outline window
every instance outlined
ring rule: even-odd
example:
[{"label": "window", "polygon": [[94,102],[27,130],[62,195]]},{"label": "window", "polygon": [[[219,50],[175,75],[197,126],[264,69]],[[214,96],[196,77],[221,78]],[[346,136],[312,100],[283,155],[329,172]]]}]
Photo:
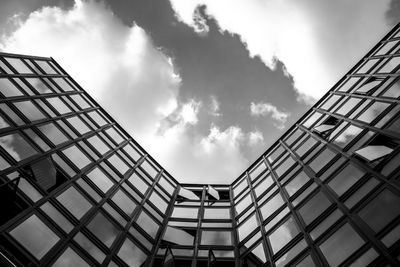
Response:
[{"label": "window", "polygon": [[178,207],[174,207],[173,212],[171,216],[172,217],[189,218],[193,219],[197,218],[198,214],[198,208],[194,208]]},{"label": "window", "polygon": [[231,232],[232,231],[202,231],[201,235],[201,245],[216,245],[227,246],[232,245]]},{"label": "window", "polygon": [[363,121],[367,123],[371,123],[375,118],[384,112],[384,111],[389,105],[388,103],[378,102],[374,102],[374,103],[366,109],[357,119]]},{"label": "window", "polygon": [[[306,241],[302,240],[299,242],[286,253],[275,262],[276,266],[277,267],[289,266],[287,264],[303,250],[307,247]],[[312,263],[314,262],[310,259],[310,261],[308,261],[308,263],[307,267],[315,266],[316,265]],[[296,264],[297,267],[300,266]]]},{"label": "window", "polygon": [[98,213],[87,226],[88,229],[100,240],[108,247],[110,248],[117,236],[120,232],[120,230],[105,217],[102,213]]},{"label": "window", "polygon": [[373,199],[358,213],[361,218],[376,232],[378,232],[382,229],[388,224],[395,218],[400,215],[400,197],[396,195],[389,190],[388,189],[384,189]]},{"label": "window", "polygon": [[30,101],[22,101],[20,102],[15,102],[13,104],[31,121],[39,120],[47,117]]},{"label": "window", "polygon": [[130,198],[120,189],[119,189],[111,199],[116,203],[118,207],[128,215],[130,215],[133,211],[136,206],[135,202]]},{"label": "window", "polygon": [[335,117],[331,116],[329,116],[324,122],[317,126],[313,128],[313,132],[315,132],[321,136],[321,137],[326,138],[333,132],[333,130],[337,125],[339,121],[340,120]]},{"label": "window", "polygon": [[159,226],[146,212],[142,211],[139,216],[137,220],[137,224],[148,234],[153,238],[155,238],[159,228]]},{"label": "window", "polygon": [[150,195],[149,199],[153,205],[159,209],[162,213],[166,213],[165,212],[168,206],[167,202],[155,191],[152,191],[154,192]]},{"label": "window", "polygon": [[61,114],[67,113],[71,112],[70,108],[66,106],[62,100],[61,102],[61,99],[57,97],[52,97],[50,98],[46,98],[46,99],[50,104],[53,108],[54,108]]},{"label": "window", "polygon": [[80,150],[74,145],[64,150],[63,151],[63,152],[69,160],[70,159],[79,169],[83,169],[86,166],[91,162],[87,156]]},{"label": "window", "polygon": [[257,197],[261,196],[270,186],[274,184],[274,180],[273,182],[271,175],[269,174],[266,178],[261,181],[254,189],[254,191]]},{"label": "window", "polygon": [[255,213],[253,213],[249,218],[248,220],[247,220],[238,227],[238,231],[239,241],[241,241],[245,239],[252,231],[258,227],[258,223],[257,222]]},{"label": "window", "polygon": [[381,83],[383,79],[381,78],[371,77],[364,83],[359,87],[357,88],[355,92],[361,94],[367,94],[374,89]]},{"label": "window", "polygon": [[66,190],[57,197],[56,198],[62,205],[78,219],[81,219],[92,206],[86,198],[72,186]]},{"label": "window", "polygon": [[114,184],[111,180],[102,170],[97,167],[87,174],[87,177],[99,188],[104,192],[102,193],[106,193]]},{"label": "window", "polygon": [[88,126],[79,118],[81,117],[75,116],[74,117],[68,118],[67,121],[82,135],[90,131],[91,131]]},{"label": "window", "polygon": [[278,193],[264,204],[260,207],[260,209],[262,216],[264,220],[270,216],[285,203],[281,195]]},{"label": "window", "polygon": [[124,262],[130,266],[141,266],[142,263],[145,262],[147,257],[145,253],[134,244],[130,239],[126,238],[126,239],[117,254]]},{"label": "window", "polygon": [[279,251],[282,248],[298,234],[299,232],[298,228],[293,218],[289,217],[286,221],[270,234],[268,238],[269,238],[273,252],[275,253]]},{"label": "window", "polygon": [[341,97],[337,95],[330,95],[330,97],[319,107],[322,109],[328,110],[329,108],[333,106],[333,104],[335,104]]},{"label": "window", "polygon": [[310,179],[304,172],[305,171],[302,171],[299,173],[293,178],[291,180],[285,187],[286,191],[288,192],[289,196],[293,196],[299,189],[307,183]]},{"label": "window", "polygon": [[58,145],[64,142],[68,141],[68,139],[60,129],[53,123],[49,123],[44,125],[38,126],[38,128],[42,133],[44,135],[55,145]]},{"label": "window", "polygon": [[65,216],[60,213],[51,203],[47,202],[40,207],[43,212],[44,212],[55,222],[67,233],[69,233],[73,228],[73,227],[72,223],[65,218]]},{"label": "window", "polygon": [[230,219],[230,209],[226,208],[205,208],[204,211],[204,218],[207,219]]},{"label": "window", "polygon": [[333,142],[337,145],[343,148],[353,140],[358,134],[362,132],[362,129],[356,126],[352,125],[350,125],[340,134],[335,138]]},{"label": "window", "polygon": [[106,257],[104,253],[91,241],[85,236],[81,233],[79,232],[74,238],[75,241],[87,252],[100,263],[102,263],[105,257]]},{"label": "window", "polygon": [[353,185],[364,175],[364,171],[362,171],[351,164],[349,164],[339,172],[328,184],[340,197],[342,195]]},{"label": "window", "polygon": [[329,207],[331,203],[328,199],[322,192],[319,192],[309,200],[299,209],[299,213],[300,213],[306,225],[310,224],[313,221]]},{"label": "window", "polygon": [[19,96],[24,94],[8,79],[6,78],[0,78],[0,92],[6,97]]},{"label": "window", "polygon": [[314,172],[317,173],[331,161],[336,155],[337,154],[327,148],[324,148],[322,152],[315,158],[311,161],[309,165]]},{"label": "window", "polygon": [[75,266],[84,267],[89,267],[90,265],[84,260],[73,250],[69,247],[65,250],[65,251],[56,261],[52,266],[57,267],[71,267]]},{"label": "window", "polygon": [[123,175],[129,170],[129,166],[124,162],[122,160],[119,156],[118,154],[115,154],[111,156],[108,160],[113,167]]},{"label": "window", "polygon": [[18,133],[13,133],[15,134],[10,134],[5,136],[1,136],[0,139],[0,144],[3,148],[5,150],[17,161],[20,161],[32,156],[36,154],[38,152]]},{"label": "window", "polygon": [[344,116],[350,112],[360,101],[361,100],[360,98],[356,98],[350,97],[336,112],[336,113]]},{"label": "window", "polygon": [[58,241],[60,238],[35,215],[32,215],[24,221],[10,232],[10,235],[26,248],[30,253],[40,260]]},{"label": "window", "polygon": [[364,244],[363,240],[355,231],[350,225],[346,223],[346,224],[341,227],[332,235],[324,242],[319,246],[330,266],[334,267],[339,265],[346,259],[354,252]]}]

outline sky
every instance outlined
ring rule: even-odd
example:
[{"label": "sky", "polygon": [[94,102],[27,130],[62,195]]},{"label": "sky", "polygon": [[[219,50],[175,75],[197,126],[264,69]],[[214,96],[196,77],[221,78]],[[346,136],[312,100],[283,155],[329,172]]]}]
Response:
[{"label": "sky", "polygon": [[239,175],[276,140],[400,20],[400,0],[394,0],[296,0],[149,0],[143,1],[111,0],[107,1],[61,0],[1,0],[0,5],[0,50],[5,52],[52,57],[170,173],[179,181],[185,183],[230,183]]}]

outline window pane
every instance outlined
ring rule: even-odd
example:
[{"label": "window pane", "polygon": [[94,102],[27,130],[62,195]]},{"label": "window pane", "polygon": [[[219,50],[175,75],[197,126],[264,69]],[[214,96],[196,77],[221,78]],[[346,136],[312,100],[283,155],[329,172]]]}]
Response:
[{"label": "window pane", "polygon": [[61,102],[61,99],[57,97],[53,97],[49,98],[46,98],[46,99],[50,104],[53,107],[61,114],[67,113],[71,112],[70,108],[66,106],[62,100]]},{"label": "window pane", "polygon": [[20,102],[15,102],[13,104],[31,121],[39,120],[47,117],[30,101],[22,101]]},{"label": "window pane", "polygon": [[336,156],[336,153],[332,152],[330,149],[326,148],[308,165],[316,172],[316,173],[320,171],[322,168],[326,166],[326,164]]},{"label": "window pane", "polygon": [[23,95],[23,93],[19,90],[17,88],[9,79],[5,78],[0,78],[0,91],[5,97],[18,96]]},{"label": "window pane", "polygon": [[344,193],[353,185],[364,175],[364,171],[362,171],[351,164],[349,164],[344,168],[327,184],[340,196]]},{"label": "window pane", "polygon": [[75,117],[68,118],[67,121],[82,135],[90,131],[89,127],[77,116],[73,116]]},{"label": "window pane", "polygon": [[141,265],[146,259],[147,258],[145,253],[135,245],[132,241],[127,238],[124,242],[119,251],[117,255],[123,260],[130,266],[141,266]]},{"label": "window pane", "polygon": [[108,160],[114,168],[116,168],[121,174],[125,174],[129,169],[129,166],[124,162],[121,159],[116,153],[109,158],[108,159]]},{"label": "window pane", "polygon": [[0,137],[0,144],[16,161],[20,161],[25,159],[36,154],[37,153],[35,149],[20,135],[20,134],[16,133]]},{"label": "window pane", "polygon": [[91,172],[87,174],[87,177],[98,187],[105,193],[111,188],[114,184],[106,174],[101,170],[97,167],[96,168],[91,171]]},{"label": "window pane", "polygon": [[238,228],[239,241],[241,241],[244,239],[258,226],[256,218],[254,212],[252,216],[241,225]]},{"label": "window pane", "polygon": [[284,204],[284,201],[281,195],[279,193],[273,197],[269,200],[262,206],[260,208],[261,213],[264,220],[270,216],[279,208]]},{"label": "window pane", "polygon": [[270,239],[272,249],[275,254],[277,252],[296,236],[299,232],[298,228],[293,218],[291,217],[278,228],[269,235],[269,241]]},{"label": "window pane", "polygon": [[301,187],[307,183],[310,179],[302,170],[301,172],[296,175],[285,187],[285,188],[289,195],[290,196],[294,195]]},{"label": "window pane", "polygon": [[361,120],[368,123],[372,122],[375,118],[383,112],[389,105],[388,103],[376,102],[372,105],[358,117],[358,120]]},{"label": "window pane", "polygon": [[63,150],[63,152],[67,157],[69,159],[80,169],[82,169],[86,166],[91,162],[87,156],[80,150],[79,150],[75,145]]},{"label": "window pane", "polygon": [[27,219],[11,231],[10,230],[10,235],[14,238],[39,260],[58,242],[59,238],[56,234],[39,219],[36,215],[33,215]]},{"label": "window pane", "polygon": [[142,211],[137,220],[137,224],[147,232],[151,237],[155,238],[156,235],[158,230],[159,226],[152,218],[143,211]]},{"label": "window pane", "polygon": [[50,123],[43,125],[38,127],[38,128],[54,145],[58,145],[64,142],[68,141],[68,138],[61,132],[59,128],[56,127],[54,123]]},{"label": "window pane", "polygon": [[386,226],[390,222],[395,218],[400,215],[400,197],[396,195],[389,190],[385,189],[380,193],[358,213],[361,218],[376,232],[378,232]]},{"label": "window pane", "polygon": [[272,179],[271,175],[269,175],[255,187],[254,192],[255,192],[257,197],[258,197],[263,193],[274,183]]},{"label": "window pane", "polygon": [[231,235],[231,231],[202,231],[201,244],[202,245],[218,245],[227,246],[232,245]]},{"label": "window pane", "polygon": [[61,267],[78,267],[76,266],[83,267],[87,266],[89,267],[89,264],[82,259],[75,251],[68,247],[66,250],[57,260],[52,266]]},{"label": "window pane", "polygon": [[102,155],[109,151],[111,149],[96,135],[88,139],[89,143]]},{"label": "window pane", "polygon": [[48,202],[47,202],[41,206],[41,209],[55,222],[67,233],[69,233],[74,227],[71,222],[66,219],[65,216],[60,213],[53,205]]},{"label": "window pane", "polygon": [[209,208],[205,208],[204,214],[204,218],[207,219],[230,219],[230,209],[223,208],[213,208],[215,209]]},{"label": "window pane", "polygon": [[172,217],[191,218],[193,218],[191,219],[197,218],[198,214],[198,209],[196,208],[175,207],[174,208],[173,213],[172,213],[171,217]]},{"label": "window pane", "polygon": [[339,136],[335,138],[334,143],[343,148],[353,140],[362,130],[361,128],[351,125],[343,131]]},{"label": "window pane", "polygon": [[111,199],[116,203],[118,207],[124,211],[127,215],[130,215],[133,211],[136,206],[136,205],[120,188]]},{"label": "window pane", "polygon": [[346,223],[324,242],[319,246],[322,252],[330,265],[331,266],[337,266],[364,244],[363,240],[355,231],[350,225]]},{"label": "window pane", "polygon": [[100,263],[102,263],[105,257],[105,254],[91,241],[85,236],[81,233],[79,232],[74,238],[75,241],[87,252],[93,257]]},{"label": "window pane", "polygon": [[60,203],[78,219],[82,218],[83,216],[92,206],[82,195],[82,194],[78,192],[75,188],[71,186],[71,187],[66,190],[56,198]]},{"label": "window pane", "polygon": [[149,199],[151,202],[152,203],[163,213],[165,212],[168,206],[168,205],[155,190],[151,195]]},{"label": "window pane", "polygon": [[88,229],[108,247],[112,247],[111,246],[116,238],[120,231],[117,227],[108,220],[102,213],[98,213],[87,226]]},{"label": "window pane", "polygon": [[315,219],[329,207],[331,203],[325,195],[321,192],[318,193],[318,194],[314,196],[303,206],[299,209],[299,212],[303,218],[304,222],[308,225],[310,223]]}]

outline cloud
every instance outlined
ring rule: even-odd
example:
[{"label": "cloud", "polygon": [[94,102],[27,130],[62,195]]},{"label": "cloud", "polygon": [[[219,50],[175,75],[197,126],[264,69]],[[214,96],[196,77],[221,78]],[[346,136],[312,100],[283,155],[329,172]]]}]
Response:
[{"label": "cloud", "polygon": [[95,1],[77,1],[70,10],[63,10],[57,7],[45,7],[30,14],[26,20],[18,22],[19,26],[14,32],[0,39],[0,50],[8,52],[46,56],[51,56],[56,59],[71,76],[93,97],[119,122],[136,137],[142,138],[157,125],[158,121],[177,106],[177,96],[180,85],[179,75],[175,71],[171,59],[166,56],[153,45],[151,40],[142,28],[134,24],[130,27],[123,24],[103,3]]},{"label": "cloud", "polygon": [[344,73],[348,69],[382,37],[389,29],[385,16],[390,0],[377,1],[371,0],[362,0],[348,1],[344,0],[334,1],[309,0],[303,1],[277,0],[266,1],[252,0],[247,1],[211,0],[170,0],[172,6],[178,19],[194,28],[195,26],[193,15],[198,6],[204,5],[206,14],[216,20],[221,30],[239,35],[242,41],[247,47],[251,56],[259,56],[266,65],[272,69],[276,68],[276,58],[285,64],[285,69],[293,78],[295,87],[301,100],[311,103],[322,96]]},{"label": "cloud", "polygon": [[261,102],[257,103],[251,102],[250,109],[251,115],[257,117],[271,115],[271,118],[277,123],[277,127],[281,129],[284,128],[284,125],[290,115],[291,114],[280,111],[273,105],[269,103],[265,103]]}]

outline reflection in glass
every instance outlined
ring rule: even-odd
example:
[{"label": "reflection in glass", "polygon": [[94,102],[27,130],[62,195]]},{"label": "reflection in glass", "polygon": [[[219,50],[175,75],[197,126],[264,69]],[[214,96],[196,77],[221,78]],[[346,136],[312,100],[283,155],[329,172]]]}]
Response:
[{"label": "reflection in glass", "polygon": [[198,208],[194,208],[178,207],[175,206],[172,213],[171,217],[189,218],[195,219],[196,217],[197,219],[198,213]]},{"label": "reflection in glass", "polygon": [[365,122],[370,123],[386,109],[389,105],[388,103],[379,102],[375,102],[364,111],[357,119]]},{"label": "reflection in glass", "polygon": [[89,127],[79,118],[81,117],[75,116],[74,117],[68,118],[67,121],[82,135],[90,131]]},{"label": "reflection in glass", "polygon": [[88,229],[100,240],[108,247],[110,248],[120,231],[117,227],[108,220],[102,213],[98,213],[87,226]]},{"label": "reflection in glass", "polygon": [[53,205],[48,202],[47,202],[41,206],[41,210],[44,212],[55,222],[67,233],[69,233],[73,228],[74,227],[71,222],[66,219],[65,216],[60,213]]},{"label": "reflection in glass", "polygon": [[147,258],[145,253],[134,244],[131,240],[127,238],[124,242],[119,251],[117,254],[122,260],[130,266],[141,266],[141,265],[146,259]]},{"label": "reflection in glass", "polygon": [[133,211],[136,206],[136,205],[120,188],[111,199],[116,203],[118,207],[124,211],[127,215],[130,215]]},{"label": "reflection in glass", "polygon": [[204,218],[207,219],[230,219],[230,209],[224,208],[205,208],[204,211]]},{"label": "reflection in glass", "polygon": [[72,186],[66,190],[56,198],[62,205],[78,219],[82,218],[86,213],[92,206],[87,199]]},{"label": "reflection in glass", "polygon": [[9,79],[5,78],[0,78],[0,92],[6,97],[19,96],[24,94],[19,90],[17,88]]},{"label": "reflection in glass", "polygon": [[227,246],[232,245],[231,235],[231,231],[224,231],[218,230],[220,231],[202,231],[201,236],[201,245],[218,245]]},{"label": "reflection in glass", "polygon": [[57,243],[60,238],[35,215],[32,215],[11,231],[10,230],[10,235],[26,248],[29,252],[33,254],[39,260]]},{"label": "reflection in glass", "polygon": [[4,150],[6,150],[16,161],[20,161],[25,159],[36,154],[37,153],[35,149],[18,133],[13,133],[15,134],[10,134],[5,136],[1,136],[0,139],[0,146],[2,146]]},{"label": "reflection in glass", "polygon": [[[295,257],[303,250],[308,246],[304,240],[304,239],[299,242],[286,253],[275,262],[276,266],[276,267],[280,267],[287,266],[286,264],[288,263]],[[310,265],[306,266],[308,267],[315,266],[311,259]]]},{"label": "reflection in glass", "polygon": [[63,151],[63,152],[69,160],[70,159],[79,169],[83,169],[86,166],[91,162],[87,156],[80,150],[74,145],[64,150]]},{"label": "reflection in glass", "polygon": [[162,239],[171,243],[172,243],[180,245],[186,245],[190,246],[193,245],[194,240],[196,236],[191,234],[187,231],[185,231],[176,227],[167,226],[164,235]]},{"label": "reflection in glass", "polygon": [[47,117],[30,101],[19,101],[21,102],[15,102],[13,104],[31,121],[39,120]]},{"label": "reflection in glass", "polygon": [[292,240],[299,232],[298,228],[293,218],[289,217],[290,218],[270,234],[268,238],[269,238],[273,252],[275,253],[285,246],[288,242]]},{"label": "reflection in glass", "polygon": [[89,266],[87,267],[91,266],[85,261],[73,250],[69,247],[66,250],[57,260],[52,266],[57,267],[78,267],[76,266],[82,267]]},{"label": "reflection in glass", "polygon": [[319,192],[314,196],[304,205],[299,209],[299,213],[300,213],[306,225],[308,225],[329,207],[331,203],[325,195],[321,192]]},{"label": "reflection in glass", "polygon": [[395,218],[400,215],[400,198],[389,190],[385,189],[381,192],[358,213],[361,218],[376,232],[378,232]]},{"label": "reflection in glass", "polygon": [[89,179],[99,188],[104,192],[102,193],[106,193],[114,184],[110,179],[102,170],[97,167],[91,171],[87,174],[86,174]]},{"label": "reflection in glass", "polygon": [[361,170],[357,168],[353,165],[349,164],[344,168],[327,184],[340,196],[344,193],[362,177],[365,173]]},{"label": "reflection in glass", "polygon": [[363,240],[347,222],[325,241],[319,246],[321,250],[329,264],[333,267],[337,266],[341,263],[354,252],[364,244]]},{"label": "reflection in glass", "polygon": [[302,171],[296,175],[285,187],[285,188],[289,195],[290,196],[294,195],[299,189],[307,183],[310,179],[304,172],[305,171]]},{"label": "reflection in glass", "polygon": [[47,124],[36,127],[43,133],[41,134],[45,135],[54,145],[58,145],[64,142],[68,141],[68,139],[60,129],[56,127],[54,123],[49,123]]},{"label": "reflection in glass", "polygon": [[352,125],[351,125],[348,127],[340,134],[335,138],[334,143],[343,148],[353,140],[362,130],[362,129],[356,126]]},{"label": "reflection in glass", "polygon": [[239,241],[241,241],[247,237],[258,225],[255,214],[254,212],[249,218],[249,219],[239,226],[238,229]]},{"label": "reflection in glass", "polygon": [[87,252],[100,263],[102,263],[105,257],[105,254],[91,241],[85,236],[81,233],[79,232],[74,238],[75,241]]},{"label": "reflection in glass", "polygon": [[260,208],[261,213],[264,220],[270,216],[279,208],[284,204],[284,201],[281,195],[279,193],[277,194],[269,200],[263,205]]},{"label": "reflection in glass", "polygon": [[156,238],[155,237],[159,228],[159,226],[146,212],[142,211],[139,216],[136,222],[141,228],[145,230],[145,232],[149,234],[152,238]]}]

